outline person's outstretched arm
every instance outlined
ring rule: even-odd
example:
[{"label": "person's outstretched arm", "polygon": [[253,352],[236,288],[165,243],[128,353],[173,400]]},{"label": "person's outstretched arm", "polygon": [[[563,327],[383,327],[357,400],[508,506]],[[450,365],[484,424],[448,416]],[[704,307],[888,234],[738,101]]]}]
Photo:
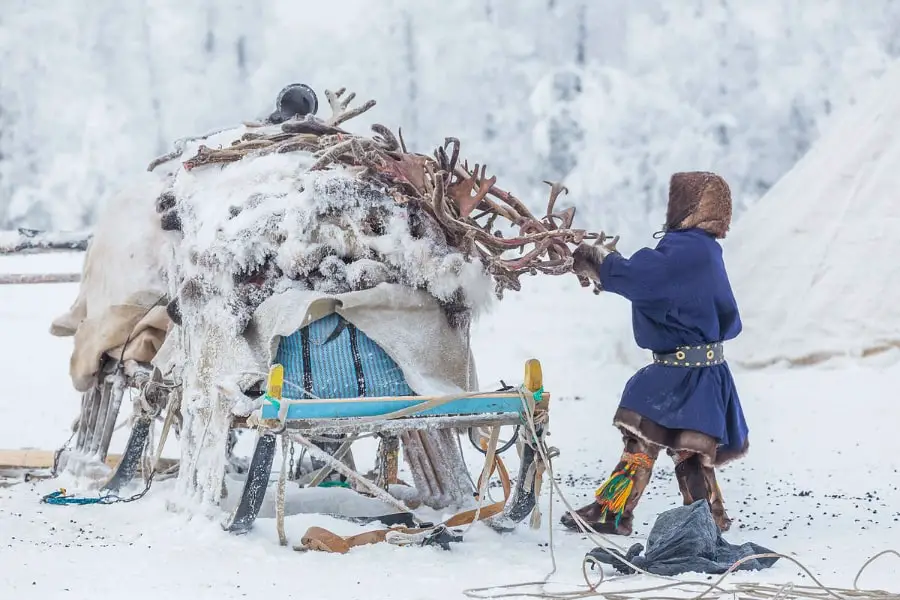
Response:
[{"label": "person's outstretched arm", "polygon": [[611,253],[602,258],[596,268],[596,272],[603,290],[617,294],[635,303],[652,303],[662,301],[686,293],[690,293],[690,288],[696,285],[695,275],[703,265],[704,255],[702,249],[693,247],[684,240],[663,240],[656,249],[644,248],[627,258],[616,252]]}]

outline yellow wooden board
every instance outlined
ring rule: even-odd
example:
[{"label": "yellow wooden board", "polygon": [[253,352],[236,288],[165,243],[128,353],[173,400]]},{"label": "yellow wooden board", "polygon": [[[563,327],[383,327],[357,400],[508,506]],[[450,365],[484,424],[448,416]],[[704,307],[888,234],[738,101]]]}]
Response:
[{"label": "yellow wooden board", "polygon": [[[54,451],[50,451],[37,449],[18,449],[16,450],[0,450],[0,468],[48,469],[53,467]],[[110,468],[114,468],[121,460],[121,454],[109,454],[105,462]],[[176,461],[172,459],[160,459],[159,468],[165,469],[173,465]]]}]

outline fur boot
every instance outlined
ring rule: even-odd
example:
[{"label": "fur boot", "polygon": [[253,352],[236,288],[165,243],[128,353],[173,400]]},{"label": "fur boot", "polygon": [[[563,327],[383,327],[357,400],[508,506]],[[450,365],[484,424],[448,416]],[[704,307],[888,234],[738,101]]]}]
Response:
[{"label": "fur boot", "polygon": [[718,485],[714,467],[705,465],[700,455],[692,452],[670,452],[676,464],[675,471],[678,484],[684,500],[684,505],[690,505],[701,499],[706,499],[709,503],[713,517],[720,531],[724,532],[730,529],[732,521],[726,513],[721,491]]},{"label": "fur boot", "polygon": [[[611,476],[597,491],[593,502],[575,511],[596,533],[627,536],[632,533],[633,523],[633,513],[652,475],[652,470],[659,453],[660,448],[631,435],[623,432],[625,449],[619,462]],[[570,513],[566,513],[560,521],[567,528],[577,531],[581,528]]]}]

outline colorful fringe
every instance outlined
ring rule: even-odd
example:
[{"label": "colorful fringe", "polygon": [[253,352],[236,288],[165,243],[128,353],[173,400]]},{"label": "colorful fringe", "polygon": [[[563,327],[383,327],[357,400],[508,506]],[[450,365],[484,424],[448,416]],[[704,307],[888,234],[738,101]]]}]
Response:
[{"label": "colorful fringe", "polygon": [[651,469],[654,461],[646,454],[640,453],[627,455],[623,457],[625,463],[621,469],[613,473],[609,478],[595,493],[596,500],[603,508],[600,522],[606,522],[607,515],[611,514],[615,515],[615,525],[618,526],[626,507],[627,501],[633,489],[635,476],[638,468]]}]

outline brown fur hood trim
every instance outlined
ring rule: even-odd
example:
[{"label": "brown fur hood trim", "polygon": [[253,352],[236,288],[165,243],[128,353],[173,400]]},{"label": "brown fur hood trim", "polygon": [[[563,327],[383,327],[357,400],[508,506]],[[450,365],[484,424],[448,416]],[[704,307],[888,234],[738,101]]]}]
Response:
[{"label": "brown fur hood trim", "polygon": [[679,172],[671,176],[665,230],[671,231],[695,228],[704,229],[719,239],[724,238],[730,227],[732,215],[732,202],[730,188],[723,178],[712,172]]}]

